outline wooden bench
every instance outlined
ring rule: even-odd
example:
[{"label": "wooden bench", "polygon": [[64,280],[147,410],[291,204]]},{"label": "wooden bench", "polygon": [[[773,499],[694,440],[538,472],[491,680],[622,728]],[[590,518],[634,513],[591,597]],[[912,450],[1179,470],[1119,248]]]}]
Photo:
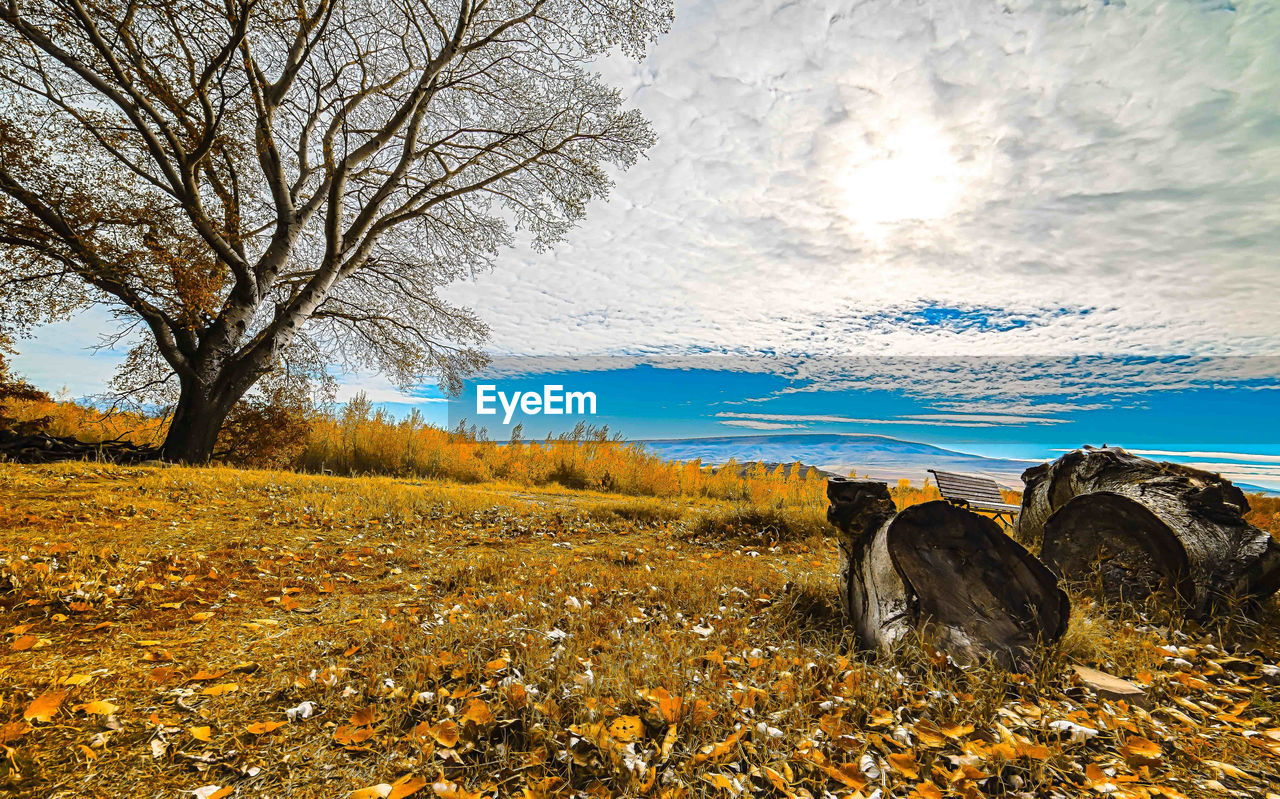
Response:
[{"label": "wooden bench", "polygon": [[995,519],[1008,528],[1012,528],[1020,510],[1019,506],[1006,503],[996,482],[988,477],[948,472],[930,469],[929,473],[933,474],[942,497],[949,503],[981,512],[993,513]]}]

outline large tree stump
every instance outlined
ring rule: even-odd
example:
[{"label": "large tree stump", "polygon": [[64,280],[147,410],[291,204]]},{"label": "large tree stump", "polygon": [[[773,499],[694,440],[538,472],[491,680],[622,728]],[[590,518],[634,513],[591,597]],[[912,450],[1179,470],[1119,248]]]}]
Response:
[{"label": "large tree stump", "polygon": [[843,556],[842,601],[862,644],[886,652],[912,630],[921,630],[954,659],[968,663],[991,660],[1012,669],[1026,661],[1037,644],[1055,642],[1065,630],[1070,606],[1054,575],[988,518],[941,501],[912,506],[897,514],[886,484],[874,481],[833,478],[828,481],[828,519],[839,531]]},{"label": "large tree stump", "polygon": [[1170,589],[1193,615],[1205,616],[1229,600],[1266,598],[1280,588],[1280,546],[1269,534],[1244,522],[1249,505],[1243,493],[1223,477],[1179,464],[1150,461],[1117,448],[1081,448],[1051,463],[1031,468],[1022,474],[1025,487],[1017,534],[1023,542],[1040,542],[1042,560],[1064,579],[1084,583],[1094,582],[1110,600],[1140,601],[1161,589]]}]

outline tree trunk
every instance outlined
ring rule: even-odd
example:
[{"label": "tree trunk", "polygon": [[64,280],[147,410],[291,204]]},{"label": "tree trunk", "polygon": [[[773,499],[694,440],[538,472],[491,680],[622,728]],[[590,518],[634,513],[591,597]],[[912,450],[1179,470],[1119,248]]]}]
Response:
[{"label": "tree trunk", "polygon": [[164,460],[181,463],[196,464],[208,462],[214,454],[219,433],[231,409],[244,392],[219,391],[207,389],[202,385],[184,384],[172,416],[161,451]]},{"label": "tree trunk", "polygon": [[1066,631],[1070,605],[1053,574],[1019,544],[1006,536],[992,519],[940,501],[913,506],[897,514],[886,484],[873,481],[833,478],[828,481],[828,520],[839,529],[843,555],[842,600],[863,645],[886,652],[912,630],[919,630],[960,663],[991,661],[1012,669],[1028,661],[1037,644],[1053,643]]},{"label": "tree trunk", "polygon": [[1117,448],[1086,448],[1070,452],[1054,462],[1029,469],[1023,475],[1025,487],[1017,534],[1025,542],[1040,542],[1042,559],[1064,579],[1095,584],[1108,599],[1139,602],[1157,591],[1170,590],[1193,615],[1204,617],[1233,599],[1263,599],[1280,588],[1280,545],[1267,533],[1244,522],[1249,502],[1238,488],[1220,476],[1178,464],[1150,461]]}]

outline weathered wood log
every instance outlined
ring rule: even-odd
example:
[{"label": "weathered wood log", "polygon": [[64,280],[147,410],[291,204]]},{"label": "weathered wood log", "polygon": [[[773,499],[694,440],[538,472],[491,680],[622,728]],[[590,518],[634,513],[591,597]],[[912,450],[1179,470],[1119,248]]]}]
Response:
[{"label": "weathered wood log", "polygon": [[842,601],[863,646],[888,651],[909,632],[918,629],[959,662],[994,661],[1009,669],[1026,662],[1038,643],[1054,643],[1066,630],[1070,603],[1051,572],[988,518],[942,501],[914,505],[897,514],[886,484],[874,481],[833,478],[828,481],[828,520],[839,530],[843,556]]},{"label": "weathered wood log", "polygon": [[1254,600],[1272,595],[1280,586],[1280,546],[1269,534],[1248,524],[1243,517],[1249,506],[1243,492],[1223,477],[1179,464],[1152,461],[1116,448],[1086,448],[1072,451],[1053,462],[1023,472],[1025,487],[1017,534],[1023,542],[1040,542],[1041,559],[1062,578],[1075,582],[1095,584],[1108,599],[1138,602],[1158,591],[1169,590],[1193,616],[1206,616],[1233,599]]},{"label": "weathered wood log", "polygon": [[0,460],[22,463],[47,463],[59,461],[85,459],[133,464],[158,458],[159,449],[137,445],[124,441],[86,442],[74,438],[53,436],[41,432],[24,434],[0,429]]},{"label": "weathered wood log", "polygon": [[882,533],[897,511],[885,482],[831,477],[826,485],[829,504],[827,515],[829,523],[839,531],[839,542],[842,553],[841,600],[861,643],[868,648],[889,649],[912,629],[911,608],[905,585],[893,565],[887,549],[887,536]]}]

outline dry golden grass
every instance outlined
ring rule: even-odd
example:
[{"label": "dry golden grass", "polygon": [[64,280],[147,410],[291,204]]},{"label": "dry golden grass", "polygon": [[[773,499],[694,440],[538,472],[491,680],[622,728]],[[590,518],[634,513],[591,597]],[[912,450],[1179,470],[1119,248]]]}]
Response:
[{"label": "dry golden grass", "polygon": [[[1142,618],[1078,605],[1071,633],[1033,675],[957,670],[918,641],[890,658],[853,652],[835,598],[837,557],[831,538],[811,535],[772,542],[696,533],[702,515],[727,512],[706,499],[659,500],[497,483],[466,485],[219,469],[125,468],[86,464],[28,467],[0,464],[0,599],[6,618],[0,660],[0,778],[15,795],[36,797],[179,796],[182,790],[255,797],[490,796],[871,796],[1086,795],[1150,796],[1261,795],[1278,776],[1277,690],[1259,669],[1277,659],[1270,631],[1253,629],[1237,662],[1220,649],[1236,643],[1220,630],[1141,628]],[[1065,679],[1068,659],[1095,665],[1141,682],[1152,694],[1149,710],[1095,699]],[[1055,720],[1099,730],[1079,743],[1054,731]],[[308,719],[286,713],[306,703],[315,709]]]},{"label": "dry golden grass", "polygon": [[[771,471],[759,464],[743,473],[733,463],[716,470],[696,462],[678,463],[659,459],[636,445],[608,437],[603,431],[582,427],[567,435],[539,441],[498,443],[479,439],[466,431],[450,431],[424,424],[417,415],[398,420],[358,398],[332,413],[317,413],[310,418],[305,441],[290,467],[301,472],[392,476],[488,486],[502,493],[574,491],[574,504],[580,508],[590,494],[597,494],[596,511],[605,517],[658,522],[691,516],[690,534],[697,538],[733,538],[770,544],[785,540],[800,540],[825,533],[825,479],[778,467]],[[50,433],[93,441],[121,438],[142,444],[158,444],[164,436],[164,421],[129,413],[104,414],[73,402],[30,401],[9,403],[8,412],[21,421],[48,419]],[[902,479],[891,491],[899,507],[941,498],[935,486],[927,482],[921,487]],[[606,494],[636,498],[623,502],[605,500]]]},{"label": "dry golden grass", "polygon": [[581,425],[573,432],[539,441],[491,442],[461,430],[445,430],[423,423],[416,413],[400,420],[356,398],[336,413],[320,413],[312,419],[305,447],[294,466],[303,471],[358,475],[378,474],[451,480],[466,483],[501,481],[531,486],[550,485],[638,496],[704,498],[770,504],[781,507],[815,504],[824,500],[825,482],[819,477],[786,476],[780,467],[771,473],[759,466],[742,476],[735,467],[714,470],[696,462],[678,463],[661,459],[645,451],[641,445],[610,438],[606,431]]},{"label": "dry golden grass", "polygon": [[1272,533],[1273,537],[1280,537],[1280,496],[1267,496],[1256,494],[1248,495],[1250,511],[1245,518],[1251,524]]}]

